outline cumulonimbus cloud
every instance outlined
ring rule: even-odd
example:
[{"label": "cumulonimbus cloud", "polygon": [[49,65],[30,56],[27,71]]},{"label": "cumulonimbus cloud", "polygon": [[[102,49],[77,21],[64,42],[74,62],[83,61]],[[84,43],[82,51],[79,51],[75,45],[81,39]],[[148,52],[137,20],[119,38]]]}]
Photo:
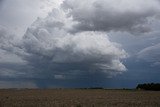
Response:
[{"label": "cumulonimbus cloud", "polygon": [[1,48],[6,51],[11,52],[25,62],[27,68],[29,68],[33,75],[31,76],[48,77],[61,77],[65,78],[64,74],[68,75],[74,73],[78,75],[79,74],[87,72],[102,72],[108,75],[113,74],[121,73],[127,69],[123,64],[121,60],[126,58],[128,56],[126,52],[122,49],[120,45],[116,43],[110,41],[106,33],[108,31],[120,31],[133,32],[133,31],[142,33],[147,31],[150,29],[146,25],[148,18],[152,17],[156,17],[159,12],[159,1],[155,0],[151,2],[148,0],[144,2],[143,0],[139,1],[135,0],[128,2],[125,0],[116,1],[102,0],[87,0],[82,2],[73,0],[65,0],[59,8],[53,10],[46,18],[42,19],[38,18],[28,29],[22,39],[21,43],[14,43],[12,39],[6,39],[7,36],[1,30],[2,37]]},{"label": "cumulonimbus cloud", "polygon": [[124,50],[119,47],[121,46],[117,44],[110,41],[106,33],[97,31],[85,31],[74,34],[70,33],[68,29],[71,29],[75,23],[74,20],[72,23],[72,18],[68,17],[66,12],[60,9],[54,9],[52,13],[51,13],[44,19],[37,19],[31,27],[29,27],[24,37],[23,38],[24,43],[24,47],[23,47],[28,54],[28,55],[23,58],[27,61],[28,61],[29,65],[32,66],[37,69],[40,73],[41,74],[43,72],[50,75],[52,74],[56,74],[56,75],[68,73],[79,72],[103,72],[107,74],[112,74],[114,71],[114,74],[120,73],[124,71],[126,71],[126,67],[122,64],[121,59],[126,58],[127,54]]},{"label": "cumulonimbus cloud", "polygon": [[141,0],[133,0],[129,1],[125,0],[116,1],[104,0],[87,0],[82,2],[79,0],[65,0],[59,8],[53,10],[46,18],[42,19],[38,18],[28,29],[23,37],[21,42],[15,43],[16,42],[14,38],[7,37],[8,34],[1,29],[1,41],[0,48],[4,51],[10,52],[14,55],[20,58],[26,65],[30,72],[34,72],[32,76],[47,77],[61,77],[65,78],[65,74],[70,74],[74,73],[78,75],[79,74],[87,72],[102,72],[108,75],[113,74],[121,73],[127,69],[123,64],[121,60],[128,56],[126,52],[122,49],[120,45],[110,41],[108,36],[107,36],[106,32],[111,31],[125,31],[130,33],[135,32],[140,33],[147,32],[151,29],[147,25],[148,19],[157,17],[160,9],[158,0],[152,0],[154,1],[146,0],[147,1]]}]

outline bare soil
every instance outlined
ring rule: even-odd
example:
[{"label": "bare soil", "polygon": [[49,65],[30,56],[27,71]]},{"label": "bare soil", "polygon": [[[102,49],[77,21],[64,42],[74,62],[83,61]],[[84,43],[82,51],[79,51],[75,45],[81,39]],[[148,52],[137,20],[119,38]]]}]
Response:
[{"label": "bare soil", "polygon": [[127,90],[114,90],[94,89],[48,89],[44,90],[36,89],[27,89],[19,90],[15,89],[11,89],[9,90],[0,90],[0,107],[160,107],[160,91],[147,91]]}]

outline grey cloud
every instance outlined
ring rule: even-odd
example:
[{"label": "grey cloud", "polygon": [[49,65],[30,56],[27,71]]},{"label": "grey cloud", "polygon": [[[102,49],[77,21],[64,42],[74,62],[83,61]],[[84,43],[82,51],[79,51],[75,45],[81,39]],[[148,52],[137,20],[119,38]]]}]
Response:
[{"label": "grey cloud", "polygon": [[150,46],[142,50],[138,53],[138,58],[146,61],[151,63],[152,66],[159,66],[160,64],[160,43],[157,44],[152,46]]},{"label": "grey cloud", "polygon": [[126,31],[135,34],[143,33],[151,31],[151,29],[149,26],[148,21],[149,23],[149,18],[152,18],[160,14],[160,7],[159,9],[160,2],[157,0],[129,0],[131,1],[125,0],[119,0],[121,1],[113,0],[86,0],[82,2],[81,0],[65,0],[61,6],[65,9],[63,10],[69,11],[67,16],[73,17],[73,20],[78,22],[77,23],[71,31],[71,32],[88,31],[112,31],[110,30],[117,31]]},{"label": "grey cloud", "polygon": [[19,40],[17,40],[15,35],[14,35],[6,28],[2,26],[0,26],[0,78],[3,77],[16,77],[22,74],[24,74],[23,70],[27,67],[25,67],[26,61],[24,61],[20,55],[22,54],[25,55],[23,49],[19,48]]},{"label": "grey cloud", "polygon": [[8,33],[10,31],[6,31],[8,30],[4,27],[2,26],[0,26],[0,49],[2,49],[6,50],[11,48],[14,40],[13,39],[14,36]]},{"label": "grey cloud", "polygon": [[[0,25],[0,50],[2,53],[1,54],[7,55],[7,54],[10,55],[8,54],[12,55],[10,54],[18,55],[25,54],[23,49],[22,49],[20,45],[21,45],[21,39],[20,39],[6,28],[6,27]],[[6,54],[3,53],[5,53],[5,52],[6,50]]]}]

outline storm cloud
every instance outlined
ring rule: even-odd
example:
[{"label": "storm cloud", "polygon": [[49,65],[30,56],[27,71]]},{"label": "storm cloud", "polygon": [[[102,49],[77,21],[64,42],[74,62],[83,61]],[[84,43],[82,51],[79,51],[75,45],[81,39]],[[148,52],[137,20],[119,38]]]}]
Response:
[{"label": "storm cloud", "polygon": [[[138,59],[142,65],[146,65],[151,62],[152,67],[160,64],[159,54],[160,46],[159,42],[160,10],[160,0],[90,0],[62,0],[58,1],[40,0],[36,0],[33,2],[30,0],[22,0],[24,1],[17,0],[13,1],[5,0],[1,5],[1,0],[0,1],[0,15],[0,87],[11,86],[12,80],[16,87],[25,87],[20,81],[25,81],[23,82],[29,85],[26,87],[50,87],[50,85],[61,87],[61,85],[67,86],[72,86],[70,82],[74,84],[78,87],[79,85],[86,86],[92,84],[104,83],[110,79],[119,74],[125,74],[121,77],[128,79],[127,73],[135,79],[133,75],[139,75],[139,70],[146,68],[141,66],[136,67],[139,63],[135,61]],[[128,70],[133,72],[124,72]],[[21,83],[21,86],[16,85]],[[140,36],[134,36],[136,35],[142,35]],[[135,65],[133,70],[133,64]],[[135,74],[134,70],[137,70]],[[75,83],[79,81],[79,84]]]},{"label": "storm cloud", "polygon": [[[23,62],[26,66],[27,70],[22,73],[26,75],[29,70],[28,76],[30,73],[34,77],[38,77],[63,78],[70,74],[79,75],[89,73],[95,73],[99,72],[103,73],[107,76],[119,74],[127,70],[127,69],[123,63],[122,60],[128,57],[128,54],[122,48],[120,44],[110,41],[109,36],[105,33],[111,30],[116,31],[137,32],[141,33],[148,32],[148,27],[144,26],[147,22],[148,18],[156,17],[159,12],[159,1],[155,0],[152,2],[148,1],[144,2],[133,1],[129,2],[122,0],[119,2],[112,1],[94,0],[92,1],[88,0],[83,2],[71,0],[65,0],[58,8],[54,8],[52,12],[50,12],[46,18],[38,18],[27,30],[22,39],[23,40],[18,41],[15,39],[7,36],[6,32],[1,28],[1,48],[3,51],[11,53],[11,57],[19,59],[18,61]],[[1,52],[1,55],[5,56],[4,52]],[[21,65],[21,69],[25,67]]]},{"label": "storm cloud", "polygon": [[29,54],[29,55],[24,58],[29,64],[39,71],[41,71],[40,74],[42,73],[51,75],[52,74],[58,75],[62,74],[75,73],[79,74],[81,72],[102,72],[108,74],[106,75],[113,74],[117,74],[127,70],[125,66],[124,66],[120,60],[127,57],[127,53],[122,49],[121,49],[119,44],[114,43],[110,41],[106,33],[102,32],[94,31],[86,31],[74,34],[69,33],[67,30],[73,26],[68,26],[68,24],[71,20],[71,19],[67,17],[65,12],[63,10],[55,9],[54,9],[52,13],[48,14],[50,15],[44,19],[38,19],[27,31],[23,38],[25,51]]}]

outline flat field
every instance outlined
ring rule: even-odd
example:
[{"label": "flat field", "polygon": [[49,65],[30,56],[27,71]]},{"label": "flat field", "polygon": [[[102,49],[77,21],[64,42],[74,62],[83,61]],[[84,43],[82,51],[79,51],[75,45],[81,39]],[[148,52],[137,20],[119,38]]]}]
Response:
[{"label": "flat field", "polygon": [[46,89],[42,90],[38,89],[25,89],[21,90],[12,89],[8,90],[0,90],[0,107],[160,107],[160,91],[146,91],[126,90],[114,90],[94,89]]}]

